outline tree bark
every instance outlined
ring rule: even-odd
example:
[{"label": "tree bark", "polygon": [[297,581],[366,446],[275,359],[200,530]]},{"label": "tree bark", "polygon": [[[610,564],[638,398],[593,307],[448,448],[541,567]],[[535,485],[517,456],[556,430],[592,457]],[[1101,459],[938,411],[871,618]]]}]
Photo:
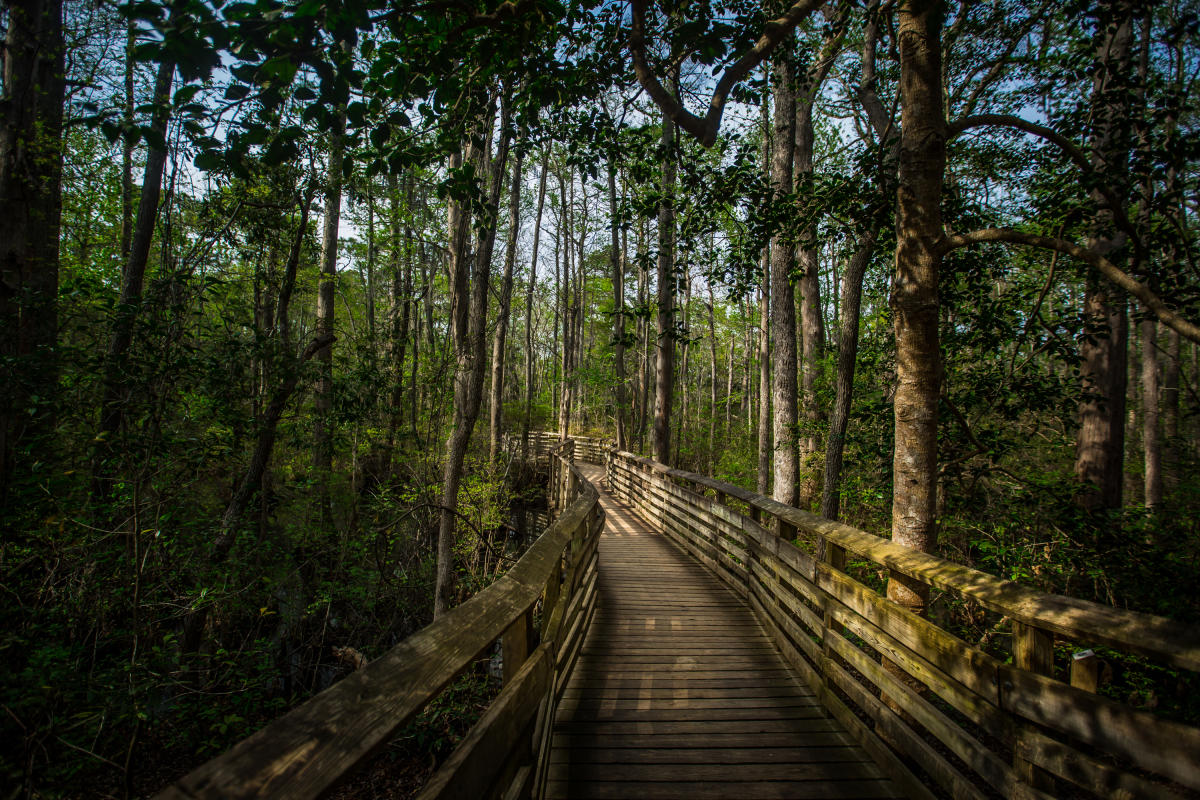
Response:
[{"label": "tree bark", "polygon": [[531,424],[534,389],[534,351],[533,336],[534,316],[533,305],[537,274],[537,267],[548,174],[548,151],[542,158],[537,208],[532,249],[530,260],[525,310],[525,417],[522,441],[523,460],[527,461],[527,448]]},{"label": "tree bark", "polygon": [[617,212],[616,169],[615,157],[610,155],[608,170],[609,207],[611,248],[610,262],[612,275],[614,303],[613,318],[613,338],[615,377],[616,382],[615,391],[616,406],[615,415],[617,448],[621,451],[627,450],[626,413],[625,327],[624,310],[624,269]]},{"label": "tree bark", "polygon": [[[450,608],[454,586],[454,566],[453,549],[458,498],[467,448],[481,408],[487,335],[486,324],[492,252],[496,229],[496,215],[507,158],[510,135],[510,109],[504,100],[501,111],[499,143],[491,167],[491,179],[484,225],[480,233],[475,258],[471,259],[468,251],[470,222],[468,209],[458,200],[451,203],[448,225],[451,245],[452,303],[455,360],[453,420],[450,435],[447,440],[439,518],[438,554],[435,591],[434,615],[439,616]],[[471,162],[481,164],[486,157],[472,144]]]},{"label": "tree bark", "polygon": [[[1076,502],[1091,512],[1122,507],[1127,367],[1127,320],[1125,297],[1092,274],[1087,281],[1084,300],[1085,333],[1080,345],[1083,398],[1079,405],[1080,424],[1074,472],[1082,485]],[[1090,142],[1090,158],[1093,171],[1122,193],[1125,187],[1129,149],[1129,89],[1133,11],[1128,0],[1113,0],[1101,4],[1097,11],[1098,36],[1092,100],[1093,129]],[[1097,190],[1092,196],[1100,207],[1087,248],[1107,258],[1119,247],[1112,211]]]},{"label": "tree bark", "polygon": [[62,143],[64,84],[63,6],[61,0],[9,0],[3,63],[3,94],[0,98],[0,330],[4,331],[0,345],[0,382],[5,385],[0,402],[0,508],[6,508],[19,448],[34,447],[46,454],[55,450],[45,439],[53,433],[58,379],[57,365],[59,241],[62,201]]},{"label": "tree bark", "polygon": [[[335,322],[335,293],[337,278],[338,236],[343,186],[344,143],[346,116],[344,111],[338,113],[330,135],[324,201],[325,205],[322,229],[322,259],[317,298],[316,321],[316,334],[318,339],[333,338]],[[314,392],[313,439],[313,467],[322,528],[328,530],[332,523],[332,513],[329,483],[333,452],[332,437],[332,347],[323,347],[316,354],[319,372]]]},{"label": "tree bark", "polygon": [[1162,452],[1159,422],[1159,380],[1157,334],[1157,325],[1154,319],[1149,318],[1141,321],[1142,348],[1142,375],[1144,478],[1145,506],[1150,511],[1161,505],[1163,497]]},{"label": "tree bark", "polygon": [[[771,264],[770,313],[773,356],[773,378],[772,387],[774,459],[773,499],[789,506],[797,503],[798,458],[797,435],[797,345],[794,290],[791,275],[794,264],[794,246],[788,237],[776,232],[771,241]],[[777,54],[774,66],[774,127],[771,183],[775,202],[781,202],[793,189],[793,163],[796,120],[794,74],[790,40]]]},{"label": "tree bark", "polygon": [[490,436],[489,457],[494,461],[499,458],[503,417],[503,397],[507,331],[509,323],[514,271],[520,224],[520,195],[524,152],[519,147],[514,160],[509,205],[509,227],[497,320],[493,340],[489,405],[490,415]]},{"label": "tree bark", "polygon": [[861,237],[843,275],[840,300],[841,310],[835,394],[834,404],[830,417],[826,448],[820,515],[835,521],[840,515],[840,480],[845,444],[845,438],[851,407],[859,341],[859,325],[863,279],[871,258],[878,232],[872,228]]},{"label": "tree bark", "polygon": [[[770,322],[771,250],[769,245],[763,249],[761,268],[761,282],[759,294],[758,366],[757,454],[758,458],[756,490],[760,495],[766,495],[770,492],[773,451],[771,404]],[[773,149],[771,145],[771,123],[766,85],[770,84],[770,70],[764,69],[764,94],[761,105],[762,146],[762,169],[764,177],[770,180]]]},{"label": "tree bark", "polygon": [[123,268],[121,292],[113,325],[112,337],[106,354],[97,448],[92,467],[93,495],[96,500],[107,498],[111,494],[112,454],[113,439],[123,426],[128,393],[125,383],[128,351],[132,343],[134,327],[140,310],[145,273],[156,224],[166,158],[165,139],[175,64],[167,59],[159,64],[156,75],[154,94],[155,109],[152,115],[150,128],[153,141],[149,142],[138,208],[128,257]]},{"label": "tree bark", "polygon": [[[676,143],[675,126],[669,115],[664,112],[662,118],[660,200],[657,214],[659,250],[657,260],[656,373],[652,440],[653,458],[664,464],[672,465],[671,418],[673,398],[675,363],[675,210],[676,170],[675,151]],[[671,75],[671,91],[678,92],[678,74]]]},{"label": "tree bark", "polygon": [[[896,344],[895,439],[893,474],[892,541],[920,551],[931,551],[936,543],[937,449],[937,416],[941,377],[938,283],[941,255],[938,245],[943,234],[940,204],[945,164],[945,122],[942,108],[941,45],[942,4],[937,0],[915,0],[898,8],[898,36],[901,62],[900,89],[902,111],[897,202],[897,243],[892,301]],[[888,582],[887,597],[916,613],[924,613],[929,593],[928,586],[893,571]]]}]

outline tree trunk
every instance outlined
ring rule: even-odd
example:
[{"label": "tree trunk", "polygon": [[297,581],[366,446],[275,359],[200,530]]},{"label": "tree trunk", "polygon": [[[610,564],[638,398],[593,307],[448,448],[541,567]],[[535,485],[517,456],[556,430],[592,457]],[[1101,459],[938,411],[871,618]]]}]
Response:
[{"label": "tree trunk", "polygon": [[[756,491],[762,495],[767,495],[771,486],[771,470],[773,454],[771,403],[770,324],[771,250],[769,246],[763,249],[761,273],[762,277],[759,302],[758,361],[758,398],[757,447],[758,463]],[[763,175],[769,178],[772,160],[771,135],[768,98],[765,89],[761,107]],[[764,85],[769,84],[769,73],[764,71]]]},{"label": "tree trunk", "polygon": [[[918,0],[899,6],[900,90],[902,111],[897,206],[897,244],[892,299],[896,345],[895,438],[893,473],[892,541],[920,551],[931,551],[936,542],[937,450],[937,413],[941,378],[938,279],[941,258],[937,246],[944,233],[940,206],[945,160],[945,122],[942,108],[941,47],[940,39],[943,5],[936,0]],[[886,596],[915,613],[924,613],[929,591],[926,585],[892,571]]]},{"label": "tree trunk", "polygon": [[1162,408],[1163,462],[1164,482],[1168,488],[1173,488],[1178,484],[1179,442],[1180,383],[1180,368],[1181,344],[1179,332],[1169,328],[1167,332],[1167,348],[1163,371],[1161,407]]},{"label": "tree trunk", "polygon": [[[407,193],[407,208],[402,210],[400,192],[396,178],[394,174],[388,176],[388,188],[390,204],[391,250],[391,367],[393,376],[389,420],[388,445],[389,453],[394,456],[394,442],[406,409],[404,398],[404,370],[407,353],[407,343],[412,316],[412,254],[411,228],[402,221],[403,212],[412,213],[411,188]],[[406,182],[406,186],[411,187],[411,176]]]},{"label": "tree trunk", "polygon": [[[121,258],[127,260],[130,250],[133,225],[133,167],[134,141],[129,138],[123,138],[122,143],[121,229]],[[126,44],[124,54],[124,104],[123,111],[124,121],[127,126],[133,126],[135,101],[135,61],[134,50],[136,45],[137,25],[131,20],[126,23]]]},{"label": "tree trunk", "polygon": [[141,303],[145,272],[157,219],[163,174],[166,160],[165,139],[175,64],[170,60],[159,63],[154,88],[155,107],[150,124],[153,140],[149,142],[140,198],[129,253],[122,273],[122,287],[114,321],[112,336],[106,355],[97,449],[93,466],[93,495],[97,500],[107,498],[111,493],[112,465],[108,463],[111,457],[114,438],[123,425],[128,396],[126,384],[126,361]]},{"label": "tree trunk", "polygon": [[524,151],[518,147],[514,160],[509,205],[509,230],[496,327],[493,340],[489,405],[490,415],[490,438],[489,457],[494,461],[499,457],[503,415],[504,366],[506,354],[506,339],[508,330],[516,253],[520,223],[520,194]]},{"label": "tree trunk", "polygon": [[[1085,335],[1080,345],[1083,398],[1080,403],[1080,430],[1077,445],[1075,472],[1082,485],[1076,502],[1091,512],[1118,508],[1122,506],[1128,323],[1124,297],[1093,273],[1087,280],[1084,302]],[[1133,11],[1127,0],[1101,3],[1097,13],[1098,28],[1104,32],[1098,37],[1092,101],[1093,130],[1090,143],[1092,167],[1123,194],[1125,185],[1129,147],[1129,85]],[[1109,258],[1118,247],[1112,215],[1098,191],[1093,196],[1100,208],[1087,247]]]},{"label": "tree trunk", "polygon": [[[664,464],[672,464],[671,421],[675,371],[675,218],[676,168],[675,153],[676,141],[674,121],[664,112],[662,116],[660,199],[657,214],[659,248],[656,273],[657,289],[655,394],[652,445],[654,459]],[[674,72],[670,78],[672,92],[678,94],[678,75]]]},{"label": "tree trunk", "polygon": [[[774,453],[773,499],[788,505],[797,503],[797,357],[794,289],[791,278],[794,256],[793,244],[784,236],[776,233],[771,242],[771,277],[770,300],[771,335],[774,367],[772,389]],[[796,118],[794,72],[791,56],[791,38],[777,52],[774,64],[774,127],[771,183],[776,203],[781,201],[793,188],[793,161]]]},{"label": "tree trunk", "polygon": [[1142,357],[1143,430],[1145,505],[1148,510],[1153,510],[1161,504],[1163,496],[1162,461],[1161,440],[1159,430],[1159,386],[1157,340],[1157,324],[1151,316],[1141,322],[1141,330],[1143,350]]},{"label": "tree trunk", "polygon": [[[345,112],[339,112],[330,135],[324,200],[325,204],[322,229],[322,258],[317,300],[316,331],[318,339],[332,338],[334,332],[335,318],[335,292],[337,277],[338,235],[343,185],[344,141],[346,118]],[[332,347],[323,347],[316,355],[319,373],[314,392],[313,443],[313,466],[321,526],[328,531],[332,524],[332,513],[329,482],[333,455],[332,434]]]},{"label": "tree trunk", "polygon": [[531,427],[532,407],[534,391],[534,344],[533,334],[534,316],[533,305],[537,274],[537,263],[548,173],[548,151],[542,158],[537,210],[535,220],[534,237],[529,269],[529,276],[526,294],[525,319],[525,418],[523,434],[523,460],[527,460],[527,446]]},{"label": "tree trunk", "polygon": [[616,170],[615,157],[610,155],[608,174],[609,203],[610,209],[611,264],[614,302],[613,321],[613,335],[616,409],[615,414],[617,448],[621,451],[627,450],[626,415],[625,326],[624,313],[624,266],[617,213]]},{"label": "tree trunk", "polygon": [[[452,303],[455,360],[453,424],[447,441],[439,519],[438,554],[434,610],[435,618],[450,608],[454,584],[453,550],[457,503],[467,448],[481,407],[487,334],[486,323],[492,251],[496,229],[496,215],[507,158],[510,133],[510,111],[506,100],[502,105],[499,141],[491,171],[491,184],[474,264],[468,253],[470,222],[468,209],[458,201],[451,203],[449,224],[451,249]],[[486,157],[472,144],[472,161],[480,165]]]},{"label": "tree trunk", "polygon": [[820,515],[828,519],[837,520],[840,512],[840,480],[845,444],[845,434],[847,429],[853,394],[853,387],[859,339],[859,324],[863,278],[870,262],[878,231],[872,229],[862,236],[842,278],[840,325],[835,395],[834,405],[830,417],[826,448]]},{"label": "tree trunk", "polygon": [[[821,469],[816,460],[819,444],[817,433],[820,424],[821,412],[816,396],[820,360],[823,354],[825,338],[820,296],[818,247],[815,222],[801,234],[801,241],[797,251],[800,299],[800,329],[803,355],[800,361],[800,392],[803,410],[803,434],[798,437],[798,457],[799,475],[798,502],[806,509],[812,506],[817,496]],[[810,78],[798,103],[794,161],[794,182],[799,190],[804,182],[812,179],[814,146],[813,111],[816,96],[824,77],[823,73]]]},{"label": "tree trunk", "polygon": [[58,329],[57,304],[61,210],[62,140],[64,89],[63,7],[61,0],[9,0],[3,67],[3,94],[0,98],[0,327],[3,331],[0,347],[0,381],[5,387],[0,400],[0,508],[8,508],[8,494],[16,466],[18,449],[32,448],[46,455],[56,451],[46,439],[53,433],[58,379],[56,351]]}]

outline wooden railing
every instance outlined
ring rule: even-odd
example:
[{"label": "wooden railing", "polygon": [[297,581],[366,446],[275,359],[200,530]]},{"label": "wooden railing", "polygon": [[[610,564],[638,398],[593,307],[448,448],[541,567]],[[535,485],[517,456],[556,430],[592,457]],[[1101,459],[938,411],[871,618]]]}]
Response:
[{"label": "wooden railing", "polygon": [[596,491],[571,464],[572,443],[568,441],[547,452],[552,476],[551,495],[561,513],[508,572],[470,599],[367,665],[162,791],[157,798],[313,798],[322,796],[380,748],[467,668],[501,641],[504,687],[458,746],[418,795],[423,800],[436,798],[541,797],[544,787],[554,715],[594,611],[596,598],[597,544],[604,520]]},{"label": "wooden railing", "polygon": [[[565,440],[558,431],[529,431],[527,443],[520,434],[507,434],[503,437],[504,449],[515,457],[521,458],[526,452],[528,460],[542,467],[547,463],[549,455]],[[603,439],[578,436],[572,436],[565,441],[572,443],[574,453],[582,460],[597,464],[604,464],[607,453],[610,448],[610,443]]]},{"label": "wooden railing", "polygon": [[[615,496],[655,523],[749,602],[782,651],[830,711],[911,797],[989,798],[1121,797],[1176,798],[1200,791],[1200,729],[1166,719],[1098,694],[1096,645],[1138,655],[1179,670],[1200,671],[1200,630],[1165,619],[1040,592],[824,519],[702,475],[675,470],[631,453],[608,451],[607,481]],[[899,573],[1008,618],[1013,638],[1009,664],[903,608],[845,571],[848,555],[854,567],[868,566],[874,574]]]}]

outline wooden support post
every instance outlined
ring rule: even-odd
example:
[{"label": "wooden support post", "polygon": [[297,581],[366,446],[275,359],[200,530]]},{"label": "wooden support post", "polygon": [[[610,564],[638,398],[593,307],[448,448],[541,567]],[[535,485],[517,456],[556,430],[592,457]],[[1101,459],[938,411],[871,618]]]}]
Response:
[{"label": "wooden support post", "polygon": [[502,636],[503,676],[503,683],[508,685],[524,664],[529,655],[532,638],[532,607],[521,614],[509,627]]},{"label": "wooden support post", "polygon": [[552,618],[560,596],[562,576],[562,560],[560,556],[548,577],[543,593],[541,636],[542,640],[546,638]]},{"label": "wooden support post", "polygon": [[1092,693],[1097,693],[1101,682],[1101,671],[1102,661],[1093,650],[1088,649],[1073,654],[1070,672],[1070,682],[1073,687]]},{"label": "wooden support post", "polygon": [[[1012,620],[1014,665],[1020,669],[1048,677],[1054,678],[1054,641],[1053,634],[1030,625]],[[1054,776],[1018,754],[1014,754],[1013,765],[1019,778],[1030,786],[1052,795],[1056,792]],[[1016,753],[1022,752],[1021,740],[1030,734],[1030,729],[1023,726],[1018,729]]]}]

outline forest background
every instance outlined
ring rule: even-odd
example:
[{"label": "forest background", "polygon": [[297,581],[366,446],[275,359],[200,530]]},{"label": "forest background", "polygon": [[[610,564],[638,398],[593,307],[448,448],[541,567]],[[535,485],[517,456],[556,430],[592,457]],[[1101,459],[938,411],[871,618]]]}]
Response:
[{"label": "forest background", "polygon": [[[1200,620],[1197,448],[1200,366],[1196,90],[1200,25],[1195,2],[801,2],[789,7],[740,2],[429,2],[5,0],[0,132],[0,505],[4,535],[0,559],[0,774],[18,797],[148,794],[417,629],[500,574],[519,551],[538,494],[500,438],[540,429],[604,436],[667,463],[711,475],[995,574],[1051,591],[1195,622]],[[1200,715],[1188,683],[1172,673],[1118,660],[1108,693],[1194,722]],[[400,738],[398,764],[442,755],[487,687],[486,675]],[[985,646],[1008,635],[980,610],[876,576],[893,598]]]}]

